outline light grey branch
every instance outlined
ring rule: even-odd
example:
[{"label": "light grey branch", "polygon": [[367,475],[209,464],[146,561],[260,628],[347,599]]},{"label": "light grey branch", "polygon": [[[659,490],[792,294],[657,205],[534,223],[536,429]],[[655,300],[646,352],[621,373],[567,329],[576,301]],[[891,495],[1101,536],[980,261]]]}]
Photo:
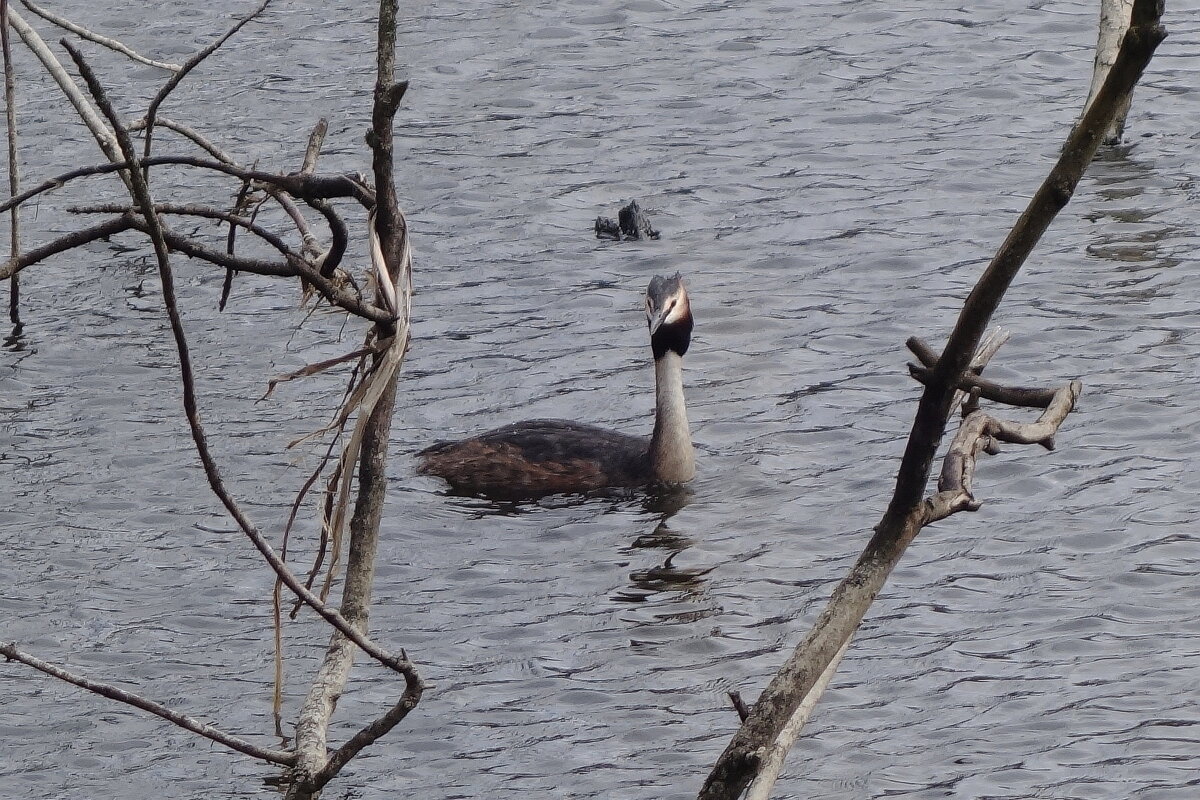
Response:
[{"label": "light grey branch", "polygon": [[184,729],[202,736],[238,752],[269,762],[287,766],[294,764],[297,756],[293,753],[260,747],[238,737],[228,734],[213,726],[172,710],[158,703],[125,691],[113,685],[95,681],[82,677],[33,656],[18,649],[15,643],[0,645],[0,655],[11,661],[19,662],[53,677],[99,695],[131,706],[158,716]]},{"label": "light grey branch", "polygon": [[[1101,0],[1097,43],[1092,80],[1085,108],[1090,106],[1103,84],[1108,72],[1115,62],[1121,41],[1131,22],[1133,7],[1133,0]],[[1120,142],[1131,105],[1132,94],[1124,99],[1105,134],[1104,140],[1105,144],[1115,144]]]},{"label": "light grey branch", "polygon": [[176,72],[182,69],[179,65],[167,62],[157,61],[141,55],[117,40],[103,36],[56,15],[52,12],[33,3],[28,0],[21,0],[22,4],[32,12],[55,25],[90,41],[120,53],[137,62],[157,68],[172,72]]},{"label": "light grey branch", "polygon": [[14,10],[10,8],[9,13],[10,24],[51,75],[79,114],[82,120],[91,133],[106,157],[113,162],[123,161],[114,136],[93,105],[80,90],[66,70],[36,31]]},{"label": "light grey branch", "polygon": [[943,519],[956,512],[977,510],[981,504],[974,496],[973,479],[979,452],[997,453],[995,442],[1007,442],[1020,444],[1039,444],[1048,449],[1054,449],[1054,434],[1073,408],[1082,390],[1082,383],[1074,381],[1055,392],[1054,399],[1035,423],[1020,423],[1003,420],[979,411],[972,412],[962,423],[944,459],[937,493],[923,502],[923,525]]}]

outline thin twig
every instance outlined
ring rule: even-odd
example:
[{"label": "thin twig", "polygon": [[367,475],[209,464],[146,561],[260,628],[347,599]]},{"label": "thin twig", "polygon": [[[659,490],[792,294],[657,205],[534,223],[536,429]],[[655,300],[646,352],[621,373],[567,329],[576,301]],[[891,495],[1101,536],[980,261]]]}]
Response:
[{"label": "thin twig", "polygon": [[366,355],[381,352],[382,346],[375,343],[340,356],[335,357],[308,365],[298,370],[270,379],[267,390],[259,400],[259,402],[268,398],[278,384],[321,373],[326,370],[352,360],[360,359]]},{"label": "thin twig", "polygon": [[137,222],[131,215],[123,215],[87,228],[70,232],[46,244],[9,259],[0,265],[0,280],[8,278],[28,267],[60,253],[68,251],[93,241],[105,239],[120,232],[137,229]]},{"label": "thin twig", "polygon": [[[157,203],[154,210],[159,214],[199,217],[224,222],[244,229],[256,235],[286,257],[290,261],[306,261],[303,255],[291,249],[284,240],[272,232],[256,224],[252,220],[242,216],[206,206],[194,204]],[[132,207],[113,203],[79,206],[68,206],[66,210],[70,213],[88,214],[97,213],[136,213]],[[307,264],[307,270],[317,272],[317,265]],[[227,255],[233,255],[227,248]]]},{"label": "thin twig", "polygon": [[28,0],[21,0],[22,4],[30,11],[57,26],[95,43],[120,53],[137,62],[150,66],[172,72],[176,72],[181,69],[180,65],[167,62],[157,61],[141,55],[119,41],[108,37],[103,36],[56,15],[46,9],[36,5]]},{"label": "thin twig", "polygon": [[[6,111],[9,190],[10,197],[16,196],[20,191],[19,168],[17,154],[16,87],[9,36],[9,0],[0,0],[0,46],[2,46]],[[20,326],[20,284],[19,273],[13,273],[9,280],[9,320],[15,326]],[[16,259],[20,253],[20,231],[19,208],[14,206],[10,211],[10,259]]]},{"label": "thin twig", "polygon": [[[189,140],[221,162],[232,165],[237,165],[236,160],[228,153],[194,129],[168,118],[157,116],[154,122],[155,127],[168,129]],[[144,117],[128,125],[130,133],[145,130],[149,121]]]},{"label": "thin twig", "polygon": [[[354,198],[369,210],[376,203],[373,193],[354,176],[283,175],[252,169],[247,169],[223,162],[187,156],[153,156],[141,163],[151,165],[167,165],[190,166],[216,171],[244,180],[257,181],[277,186],[292,195],[305,199]],[[0,203],[0,213],[45,192],[61,187],[70,180],[128,170],[131,162],[121,159],[118,151],[116,162],[79,168],[65,172]]]},{"label": "thin twig", "polygon": [[328,130],[328,122],[326,118],[321,118],[311,132],[300,172],[306,175],[314,172],[321,148]]},{"label": "thin twig", "polygon": [[[166,128],[189,140],[221,162],[234,166],[239,166],[235,158],[193,128],[168,118],[158,115],[154,123],[155,127]],[[316,240],[306,220],[299,210],[294,201],[287,193],[272,185],[260,182],[259,187],[279,203],[295,224],[307,248]],[[143,130],[148,121],[144,118],[128,126],[131,131]]]},{"label": "thin twig", "polygon": [[17,649],[15,642],[0,646],[0,655],[11,661],[16,661],[46,674],[107,698],[129,705],[158,716],[180,727],[209,739],[238,752],[269,762],[287,766],[294,764],[297,757],[295,753],[260,747],[243,739],[224,732],[213,726],[172,710],[158,703],[125,691],[115,686],[81,677]]},{"label": "thin twig", "polygon": [[272,0],[263,0],[255,10],[240,20],[222,35],[205,48],[191,57],[172,76],[153,98],[145,115],[146,125],[143,153],[143,160],[150,158],[154,125],[158,109],[171,93],[190,72],[226,42],[244,26],[261,14]]},{"label": "thin twig", "polygon": [[750,710],[738,690],[729,690],[727,694],[740,720],[744,722],[750,714]]},{"label": "thin twig", "polygon": [[[93,105],[88,100],[42,38],[23,18],[20,14],[10,7],[9,12],[9,21],[27,46],[41,62],[54,79],[67,98],[72,104],[104,154],[111,161],[122,161],[115,138]],[[126,169],[126,165],[118,169]]]},{"label": "thin twig", "polygon": [[135,202],[147,212],[144,217],[149,227],[159,265],[165,304],[180,360],[185,412],[201,462],[212,489],[232,517],[284,583],[348,640],[379,662],[404,675],[416,674],[412,664],[404,657],[397,657],[385,651],[345,620],[339,612],[329,608],[303,586],[297,578],[279,558],[265,538],[249,519],[226,488],[210,449],[198,413],[191,360],[181,318],[175,300],[173,273],[170,266],[168,244],[161,221],[153,211],[154,203],[142,173],[132,141],[108,101],[106,94],[80,52],[68,40],[61,43],[70,53],[96,102],[113,127],[122,153],[130,167]]},{"label": "thin twig", "polygon": [[[1056,395],[1056,390],[1027,387],[1007,387],[970,373],[961,376],[957,384],[958,390],[969,392],[976,389],[979,396],[985,399],[1013,406],[1046,408]],[[911,337],[905,345],[923,362],[921,366],[908,364],[910,373],[914,379],[925,385],[931,378],[931,372],[937,364],[937,355],[927,344],[917,337]]]}]

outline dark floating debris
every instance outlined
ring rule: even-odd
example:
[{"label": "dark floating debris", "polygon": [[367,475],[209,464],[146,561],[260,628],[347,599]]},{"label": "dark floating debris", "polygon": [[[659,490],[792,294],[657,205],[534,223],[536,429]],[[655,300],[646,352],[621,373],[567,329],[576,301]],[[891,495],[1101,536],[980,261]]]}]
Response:
[{"label": "dark floating debris", "polygon": [[619,210],[618,221],[603,217],[597,217],[595,224],[596,238],[617,240],[660,239],[660,234],[652,226],[635,199]]}]

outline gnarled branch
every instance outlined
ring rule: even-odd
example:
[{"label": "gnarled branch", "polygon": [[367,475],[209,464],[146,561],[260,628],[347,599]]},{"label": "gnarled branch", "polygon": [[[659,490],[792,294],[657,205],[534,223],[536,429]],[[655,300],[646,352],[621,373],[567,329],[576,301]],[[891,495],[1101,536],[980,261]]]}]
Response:
[{"label": "gnarled branch", "polygon": [[1131,26],[1104,84],[1067,139],[1059,159],[970,293],[944,350],[929,373],[898,475],[891,503],[855,566],[833,593],[831,599],[806,638],[769,683],[752,710],[714,766],[699,795],[702,800],[736,800],[762,770],[764,754],[813,690],[818,679],[852,635],[897,562],[925,523],[923,499],[935,454],[951,411],[953,399],[988,323],[1016,274],[1057,213],[1070,198],[1120,103],[1132,90],[1165,34],[1158,22],[1162,4],[1154,0],[1137,0]]}]

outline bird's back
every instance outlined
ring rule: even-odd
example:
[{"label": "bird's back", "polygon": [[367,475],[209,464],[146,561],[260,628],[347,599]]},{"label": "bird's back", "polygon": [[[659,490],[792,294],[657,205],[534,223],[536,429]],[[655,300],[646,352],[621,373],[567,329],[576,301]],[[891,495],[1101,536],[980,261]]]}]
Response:
[{"label": "bird's back", "polygon": [[640,486],[652,481],[649,457],[649,440],[598,427],[561,420],[531,420],[512,424],[464,440],[437,443],[420,452],[420,472],[439,476],[458,489],[493,495],[526,496],[588,491],[602,488]]}]

